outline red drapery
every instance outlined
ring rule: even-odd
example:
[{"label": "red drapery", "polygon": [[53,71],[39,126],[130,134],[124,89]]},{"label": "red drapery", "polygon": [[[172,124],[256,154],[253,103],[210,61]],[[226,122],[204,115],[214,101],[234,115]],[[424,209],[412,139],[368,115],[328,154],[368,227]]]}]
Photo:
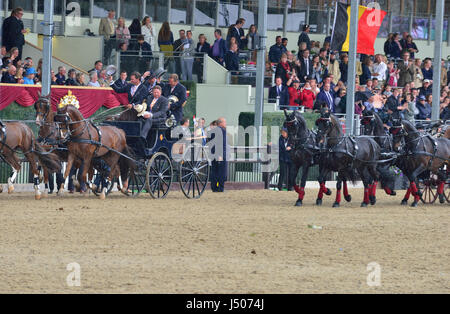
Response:
[{"label": "red drapery", "polygon": [[[69,89],[78,100],[80,105],[79,109],[84,117],[89,117],[103,106],[110,108],[116,107],[122,104],[123,105],[128,104],[128,98],[127,94],[117,94],[110,88],[81,87],[71,86],[51,86],[51,99],[52,107],[56,112],[56,107],[62,97],[68,94]],[[33,106],[36,101],[41,90],[41,86],[13,84],[0,84],[0,110],[2,110],[15,101],[18,104],[25,107]]]}]

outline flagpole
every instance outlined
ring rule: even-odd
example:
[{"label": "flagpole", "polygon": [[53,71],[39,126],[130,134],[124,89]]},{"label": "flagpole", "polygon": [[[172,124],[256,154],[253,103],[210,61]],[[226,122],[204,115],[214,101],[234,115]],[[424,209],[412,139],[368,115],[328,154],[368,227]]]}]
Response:
[{"label": "flagpole", "polygon": [[432,97],[432,111],[431,120],[439,120],[440,104],[440,92],[441,70],[442,49],[443,35],[444,6],[444,0],[436,0],[436,21],[434,45],[434,53],[433,74]]},{"label": "flagpole", "polygon": [[347,85],[347,91],[346,114],[346,134],[353,135],[354,131],[354,119],[355,105],[354,100],[356,89],[355,79],[356,75],[356,63],[357,47],[358,27],[359,5],[359,0],[351,0],[350,28],[349,45],[349,57]]}]

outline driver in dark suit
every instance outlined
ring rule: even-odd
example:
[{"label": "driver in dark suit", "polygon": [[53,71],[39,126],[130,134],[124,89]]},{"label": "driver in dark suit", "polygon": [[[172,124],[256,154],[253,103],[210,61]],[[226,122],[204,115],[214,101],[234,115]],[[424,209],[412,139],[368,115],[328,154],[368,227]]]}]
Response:
[{"label": "driver in dark suit", "polygon": [[179,84],[179,79],[177,74],[170,74],[168,82],[163,88],[163,92],[162,93],[164,97],[175,96],[179,99],[177,102],[171,104],[169,108],[176,119],[177,123],[179,123],[183,117],[183,108],[186,102],[187,98],[186,88],[180,83]]},{"label": "driver in dark suit", "polygon": [[158,125],[165,121],[167,116],[168,106],[169,106],[167,97],[162,96],[162,91],[161,86],[155,85],[152,91],[152,95],[148,96],[147,101],[147,107],[146,111],[141,115],[145,120],[144,124],[141,131],[141,137],[147,137],[148,133],[150,130],[153,124]]}]

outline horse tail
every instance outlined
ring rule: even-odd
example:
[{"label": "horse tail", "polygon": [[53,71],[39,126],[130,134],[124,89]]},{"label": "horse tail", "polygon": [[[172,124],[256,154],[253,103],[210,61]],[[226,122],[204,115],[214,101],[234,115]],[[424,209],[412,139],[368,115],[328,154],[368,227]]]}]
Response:
[{"label": "horse tail", "polygon": [[122,152],[125,155],[129,157],[129,158],[122,156],[119,159],[120,174],[121,176],[122,181],[128,179],[128,176],[131,170],[133,172],[136,167],[134,160],[135,155],[132,149],[127,145]]},{"label": "horse tail", "polygon": [[54,153],[46,152],[44,148],[39,143],[35,142],[34,145],[34,151],[41,165],[49,171],[50,173],[59,172],[61,171],[61,165],[59,157],[55,154]]}]

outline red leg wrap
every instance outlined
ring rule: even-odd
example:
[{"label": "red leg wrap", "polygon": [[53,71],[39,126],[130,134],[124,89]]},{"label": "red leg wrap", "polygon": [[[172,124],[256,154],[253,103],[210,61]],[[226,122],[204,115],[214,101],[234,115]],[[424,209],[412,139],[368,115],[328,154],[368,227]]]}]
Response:
[{"label": "red leg wrap", "polygon": [[340,204],[341,200],[341,191],[339,188],[336,193],[336,198],[335,202],[339,204]]},{"label": "red leg wrap", "polygon": [[409,199],[411,192],[411,188],[410,186],[407,190],[407,191],[404,198],[405,200],[409,200]]},{"label": "red leg wrap", "polygon": [[377,184],[379,183],[375,181],[373,185],[372,186],[372,195],[375,196],[376,196]]},{"label": "red leg wrap", "polygon": [[392,190],[390,188],[386,187],[384,187],[384,190],[386,194],[391,195],[392,194]]},{"label": "red leg wrap", "polygon": [[323,198],[324,190],[324,188],[326,192],[325,184],[323,182],[322,184],[321,182],[319,191],[318,195],[318,199],[322,199]]},{"label": "red leg wrap", "polygon": [[415,182],[411,182],[410,186],[411,188],[411,193],[414,195],[412,196],[416,196],[418,191],[418,189]]},{"label": "red leg wrap", "polygon": [[445,183],[442,181],[441,180],[438,186],[437,192],[440,196],[441,195],[444,193],[444,187]]},{"label": "red leg wrap", "polygon": [[367,204],[369,203],[369,190],[368,188],[364,188],[364,197],[363,202]]},{"label": "red leg wrap", "polygon": [[348,191],[347,183],[346,180],[343,184],[343,193],[346,198],[349,194]]}]

